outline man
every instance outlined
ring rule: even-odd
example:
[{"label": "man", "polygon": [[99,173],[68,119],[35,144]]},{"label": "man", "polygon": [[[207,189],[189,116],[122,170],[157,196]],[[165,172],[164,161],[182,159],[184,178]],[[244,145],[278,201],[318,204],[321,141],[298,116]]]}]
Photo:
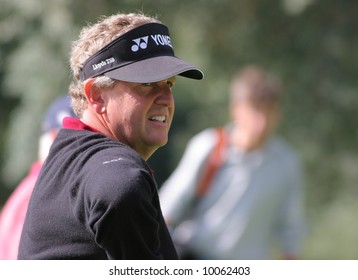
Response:
[{"label": "man", "polygon": [[33,193],[30,203],[20,243],[19,259],[176,259],[177,255],[162,215],[155,181],[146,161],[158,148],[166,144],[174,110],[174,99],[171,91],[177,75],[195,79],[203,79],[203,72],[191,65],[175,57],[167,27],[155,19],[139,14],[115,14],[83,29],[78,40],[74,43],[70,61],[75,80],[70,87],[73,108],[80,119],[64,119],[64,127],[56,138]]},{"label": "man", "polygon": [[67,116],[76,117],[70,105],[70,99],[66,94],[55,99],[51,104],[45,115],[42,125],[41,135],[39,141],[39,151],[38,160],[33,163],[28,174],[15,189],[5,204],[1,212],[0,219],[0,259],[13,260],[17,259],[20,238],[31,194],[43,163],[47,156],[51,145],[62,125],[62,119]]},{"label": "man", "polygon": [[173,237],[184,258],[213,259],[271,259],[272,245],[275,240],[279,242],[283,258],[298,258],[304,223],[302,200],[301,169],[299,161],[295,153],[283,140],[278,138],[274,133],[278,120],[281,91],[275,79],[258,66],[248,66],[233,77],[231,92],[230,113],[232,121],[221,130],[215,129],[207,129],[194,137],[190,142],[177,168],[165,183],[160,190],[163,213],[166,220],[173,228]]}]

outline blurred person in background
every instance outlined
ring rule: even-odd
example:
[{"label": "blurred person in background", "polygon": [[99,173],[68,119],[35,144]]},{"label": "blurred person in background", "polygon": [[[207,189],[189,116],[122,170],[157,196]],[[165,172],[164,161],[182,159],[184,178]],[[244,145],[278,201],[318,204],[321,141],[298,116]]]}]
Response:
[{"label": "blurred person in background", "polygon": [[282,91],[279,82],[259,66],[251,65],[238,72],[232,79],[230,104],[229,109],[232,121],[222,128],[208,128],[191,139],[178,166],[160,189],[160,195],[163,214],[171,231],[174,242],[182,259],[265,259],[274,258],[272,254],[274,242],[278,242],[281,254],[278,258],[294,259],[299,257],[305,226],[303,203],[302,169],[300,161],[294,150],[283,140],[274,133],[278,124]]},{"label": "blurred person in background", "polygon": [[42,166],[47,156],[53,141],[62,125],[63,118],[67,116],[75,116],[70,104],[70,99],[66,94],[55,99],[50,105],[45,115],[42,125],[38,148],[38,160],[33,163],[27,175],[15,189],[6,202],[0,214],[0,259],[5,260],[13,260],[17,259],[20,238],[30,198],[36,181]]}]

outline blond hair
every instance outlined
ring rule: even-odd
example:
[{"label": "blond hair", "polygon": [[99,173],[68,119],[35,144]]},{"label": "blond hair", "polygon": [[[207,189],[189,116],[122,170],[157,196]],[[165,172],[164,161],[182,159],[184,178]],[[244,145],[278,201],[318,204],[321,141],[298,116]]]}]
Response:
[{"label": "blond hair", "polygon": [[[103,17],[95,24],[84,27],[81,31],[77,41],[73,42],[70,60],[70,65],[74,80],[70,85],[69,89],[69,93],[71,97],[73,110],[78,117],[82,117],[83,111],[87,106],[87,102],[83,90],[83,83],[80,79],[80,74],[85,61],[94,54],[115,39],[132,29],[143,24],[155,22],[162,23],[154,17],[145,16],[144,14],[136,13],[131,13],[127,14],[123,13],[119,13],[108,17]],[[97,87],[105,88],[114,86],[115,80],[105,76],[100,76],[95,78],[94,83]]]}]

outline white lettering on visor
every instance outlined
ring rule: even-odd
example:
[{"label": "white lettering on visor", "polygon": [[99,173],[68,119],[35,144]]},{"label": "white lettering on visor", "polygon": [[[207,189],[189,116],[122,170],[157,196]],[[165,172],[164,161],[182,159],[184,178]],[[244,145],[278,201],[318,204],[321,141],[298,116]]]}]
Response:
[{"label": "white lettering on visor", "polygon": [[93,70],[96,70],[102,68],[102,67],[107,65],[108,64],[113,63],[115,62],[115,58],[113,57],[111,57],[105,60],[103,60],[99,63],[95,64],[92,65]]},{"label": "white lettering on visor", "polygon": [[171,38],[169,36],[165,35],[162,35],[159,34],[155,35],[151,35],[151,37],[155,42],[158,46],[159,44],[162,45],[166,45],[171,47],[172,48],[173,48],[171,42]]},{"label": "white lettering on visor", "polygon": [[[171,43],[171,39],[169,36],[165,35],[158,34],[156,35],[152,35],[150,36],[157,46],[161,45],[164,46],[170,46],[172,49],[173,47]],[[143,36],[145,37],[142,37],[132,40],[134,43],[131,48],[132,51],[135,52],[139,51],[139,49],[146,49],[148,45],[148,36]]]}]

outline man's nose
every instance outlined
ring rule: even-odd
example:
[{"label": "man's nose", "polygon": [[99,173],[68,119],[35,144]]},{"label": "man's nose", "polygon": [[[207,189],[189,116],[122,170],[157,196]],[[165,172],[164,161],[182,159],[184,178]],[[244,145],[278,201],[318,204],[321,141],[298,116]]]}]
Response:
[{"label": "man's nose", "polygon": [[167,107],[173,106],[174,102],[174,96],[173,96],[171,88],[166,84],[168,83],[164,83],[160,85],[159,89],[159,93],[157,98],[156,99],[155,103],[159,105],[164,105],[169,106]]}]

